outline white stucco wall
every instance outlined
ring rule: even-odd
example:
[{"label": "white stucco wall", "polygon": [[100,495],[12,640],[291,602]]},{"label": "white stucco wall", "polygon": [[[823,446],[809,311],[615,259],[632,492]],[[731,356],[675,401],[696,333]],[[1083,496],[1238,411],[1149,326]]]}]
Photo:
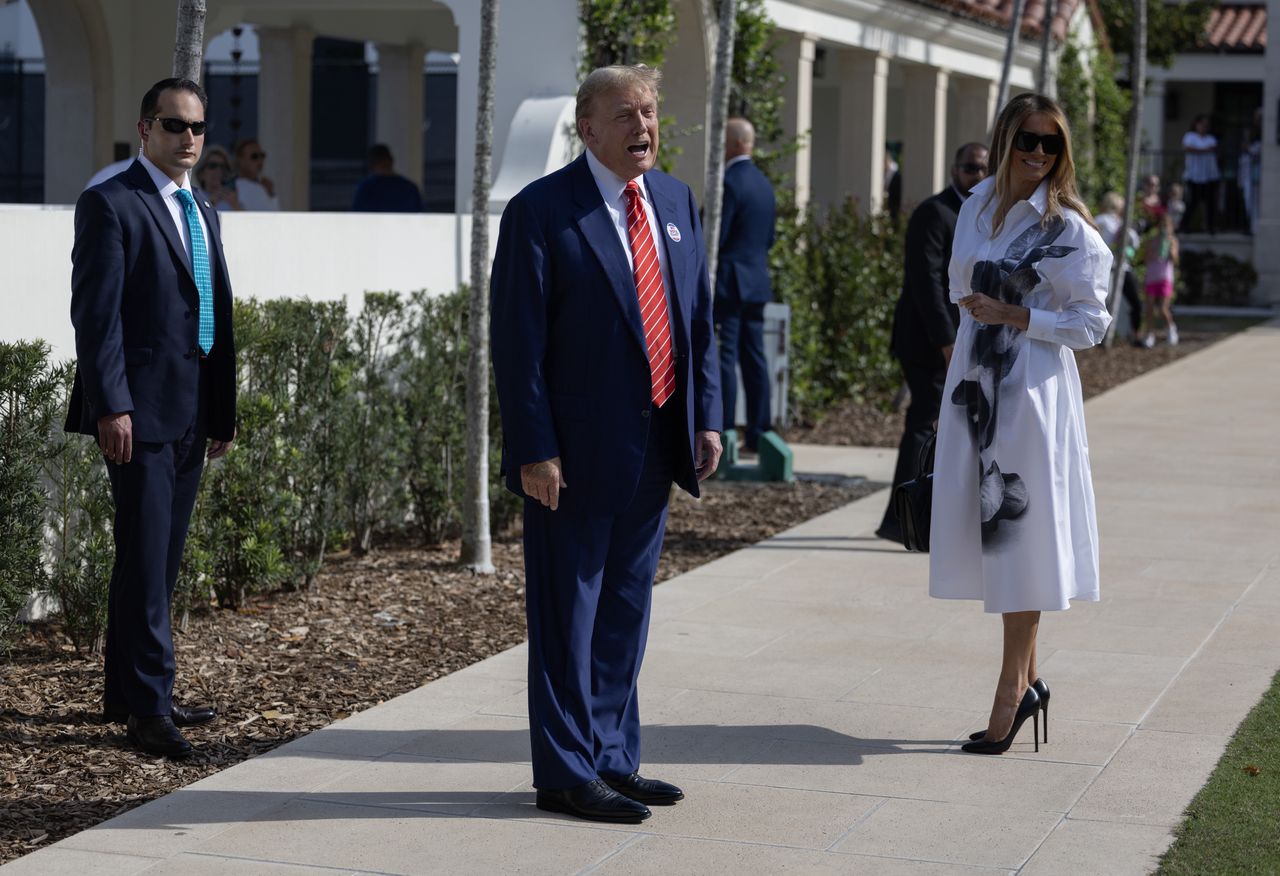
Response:
[{"label": "white stucco wall", "polygon": [[[468,251],[471,218],[443,214],[385,215],[323,213],[238,213],[223,216],[223,241],[236,297],[249,298],[305,297],[330,301],[346,296],[353,307],[358,307],[366,290],[407,292],[425,288],[436,294],[450,291],[469,278],[469,258],[457,256]],[[69,318],[73,208],[0,205],[0,341],[41,338],[50,342],[56,359],[74,356],[74,337]],[[491,217],[490,246],[496,245],[499,216]]]}]

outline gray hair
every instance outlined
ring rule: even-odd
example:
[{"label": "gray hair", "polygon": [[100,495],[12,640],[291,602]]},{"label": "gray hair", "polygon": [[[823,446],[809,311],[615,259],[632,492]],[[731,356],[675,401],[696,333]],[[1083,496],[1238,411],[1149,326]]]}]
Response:
[{"label": "gray hair", "polygon": [[641,87],[649,91],[656,100],[659,96],[662,75],[659,69],[641,65],[613,65],[595,69],[584,79],[577,92],[575,120],[580,120],[590,115],[594,99],[604,93],[636,87]]}]

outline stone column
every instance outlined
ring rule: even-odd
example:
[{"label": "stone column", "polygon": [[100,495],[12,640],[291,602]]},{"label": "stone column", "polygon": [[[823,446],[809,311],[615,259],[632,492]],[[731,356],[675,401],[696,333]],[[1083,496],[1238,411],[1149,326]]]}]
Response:
[{"label": "stone column", "polygon": [[394,157],[396,171],[421,186],[423,172],[424,72],[423,68],[426,49],[422,44],[392,45],[379,43],[378,48],[379,70],[377,83],[375,139],[389,147]]},{"label": "stone column", "polygon": [[816,52],[816,38],[810,34],[793,33],[778,47],[777,55],[785,81],[783,88],[783,127],[785,137],[796,139],[797,147],[793,155],[786,160],[785,171],[792,184],[797,207],[803,210],[809,202],[811,186],[811,146],[813,65]]},{"label": "stone column", "polygon": [[1143,130],[1144,147],[1151,150],[1160,151],[1164,148],[1164,131],[1166,80],[1159,78],[1150,78],[1147,83],[1144,97],[1142,126]]},{"label": "stone column", "polygon": [[[1280,239],[1280,145],[1277,141],[1280,119],[1277,113],[1280,96],[1280,50],[1266,53],[1264,71],[1263,126],[1261,167],[1261,191],[1258,222],[1253,235],[1253,261],[1259,275],[1259,282],[1253,293],[1253,303],[1261,305],[1280,306],[1280,248],[1273,243]],[[1268,45],[1280,48],[1280,9],[1272,2],[1269,9],[1267,24]]]},{"label": "stone column", "polygon": [[311,153],[311,134],[312,68],[314,33],[307,27],[294,26],[287,28],[263,27],[257,29],[260,48],[260,68],[258,90],[258,138],[269,155],[265,169],[265,174],[274,181],[282,209],[300,211],[309,209]]},{"label": "stone column", "polygon": [[839,141],[848,152],[839,166],[839,182],[841,197],[853,197],[864,211],[874,213],[881,208],[883,195],[887,92],[889,57],[884,54],[855,50],[833,53],[839,64],[839,88],[840,98]]},{"label": "stone column", "polygon": [[952,152],[964,143],[971,142],[988,143],[989,132],[997,110],[998,92],[998,83],[990,80],[961,77],[953,77],[952,90],[957,107],[957,129],[951,133],[949,147]]},{"label": "stone column", "polygon": [[950,75],[947,70],[921,65],[910,65],[905,69],[904,148],[901,164],[903,205],[919,203],[944,187],[947,178],[949,143],[947,124],[947,104]]}]

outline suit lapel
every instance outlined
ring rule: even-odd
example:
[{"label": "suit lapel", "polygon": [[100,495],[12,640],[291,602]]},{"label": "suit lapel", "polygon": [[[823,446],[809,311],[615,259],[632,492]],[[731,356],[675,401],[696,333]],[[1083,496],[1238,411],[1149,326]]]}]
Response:
[{"label": "suit lapel", "polygon": [[635,283],[628,258],[584,156],[576,160],[573,180],[575,201],[580,209],[577,215],[577,223],[608,277],[611,289],[638,344],[647,352]]},{"label": "suit lapel", "polygon": [[[653,199],[659,237],[657,244],[664,247],[667,254],[668,271],[673,287],[670,297],[673,317],[682,330],[673,332],[678,351],[682,339],[689,337],[684,323],[684,315],[688,310],[689,290],[685,288],[685,281],[693,240],[693,228],[681,226],[681,214],[674,199],[656,176],[646,175],[646,183]],[[680,237],[679,243],[673,240],[668,226],[674,226]]]},{"label": "suit lapel", "polygon": [[168,208],[146,169],[138,161],[130,168],[134,173],[134,181],[137,185],[137,193],[151,214],[159,230],[179,262],[194,285],[194,277],[190,261]]}]

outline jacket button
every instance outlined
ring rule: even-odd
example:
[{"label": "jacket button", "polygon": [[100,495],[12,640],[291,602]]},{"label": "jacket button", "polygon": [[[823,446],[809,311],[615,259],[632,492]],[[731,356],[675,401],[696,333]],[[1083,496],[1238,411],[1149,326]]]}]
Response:
[{"label": "jacket button", "polygon": [[184,354],[184,358],[189,359],[196,355],[196,348],[191,348]]},{"label": "jacket button", "polygon": [[641,417],[646,418],[650,417],[650,409],[646,409],[641,412]]}]

